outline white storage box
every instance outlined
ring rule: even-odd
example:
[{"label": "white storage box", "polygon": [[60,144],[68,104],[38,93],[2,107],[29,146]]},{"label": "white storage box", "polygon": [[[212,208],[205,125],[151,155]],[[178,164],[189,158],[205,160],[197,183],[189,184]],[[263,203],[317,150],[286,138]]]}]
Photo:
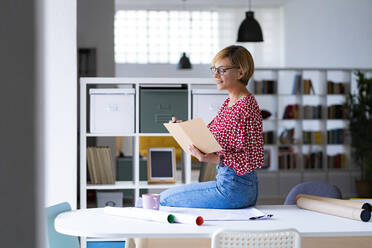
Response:
[{"label": "white storage box", "polygon": [[192,98],[193,102],[192,106],[193,110],[193,118],[202,118],[207,125],[217,114],[224,101],[228,98],[228,94],[224,91],[219,91],[216,89],[192,89]]},{"label": "white storage box", "polygon": [[97,202],[97,207],[103,207],[107,206],[118,207],[122,207],[123,205],[123,192],[115,191],[116,192],[108,191],[98,191],[96,192]]},{"label": "white storage box", "polygon": [[93,133],[134,133],[134,99],[135,89],[90,89],[90,132]]}]

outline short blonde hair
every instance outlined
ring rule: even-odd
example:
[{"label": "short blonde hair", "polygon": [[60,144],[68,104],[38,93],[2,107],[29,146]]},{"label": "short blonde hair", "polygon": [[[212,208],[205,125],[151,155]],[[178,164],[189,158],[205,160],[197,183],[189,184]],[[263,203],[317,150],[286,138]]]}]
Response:
[{"label": "short blonde hair", "polygon": [[232,66],[237,66],[242,70],[244,75],[243,76],[240,80],[244,85],[247,85],[249,80],[253,74],[254,72],[254,62],[252,56],[248,50],[245,47],[236,45],[233,45],[226,47],[216,54],[212,61],[213,66],[217,61],[225,58],[229,58],[232,64]]}]

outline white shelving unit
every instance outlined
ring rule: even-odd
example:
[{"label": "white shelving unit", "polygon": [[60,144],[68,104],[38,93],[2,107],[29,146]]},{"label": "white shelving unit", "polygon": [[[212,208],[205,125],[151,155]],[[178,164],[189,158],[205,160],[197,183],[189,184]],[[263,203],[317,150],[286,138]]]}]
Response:
[{"label": "white shelving unit", "polygon": [[[347,120],[327,120],[327,105],[344,102],[346,95],[327,95],[327,79],[336,82],[348,82],[351,88],[355,87],[354,69],[294,68],[261,68],[256,70],[253,80],[276,80],[275,94],[254,94],[259,104],[261,109],[270,110],[272,115],[268,119],[263,121],[264,125],[264,132],[270,130],[274,131],[274,144],[265,144],[265,149],[270,150],[270,168],[262,170],[258,170],[260,194],[259,198],[284,198],[290,189],[296,184],[304,181],[319,180],[335,184],[340,187],[345,197],[352,196],[354,191],[354,179],[359,176],[359,170],[353,167],[350,158],[350,147],[348,143],[342,144],[327,144],[327,130],[334,128],[347,128]],[[80,208],[87,208],[87,190],[117,190],[130,189],[134,190],[134,200],[139,197],[139,189],[163,189],[192,182],[191,169],[191,156],[183,154],[184,175],[182,175],[183,181],[178,180],[176,184],[149,184],[145,181],[139,181],[139,138],[143,136],[170,136],[165,133],[140,133],[139,92],[141,85],[186,85],[188,90],[188,119],[193,119],[193,90],[198,89],[215,91],[215,82],[212,78],[81,78],[80,83]],[[111,88],[116,86],[135,88],[135,118],[135,133],[90,133],[87,129],[87,86]],[[112,185],[93,185],[87,183],[86,148],[89,137],[132,137],[133,142],[133,181],[118,181]],[[296,169],[279,169],[278,159],[280,143],[278,137],[285,127],[290,128],[295,127],[296,144],[289,145],[297,152],[296,163]],[[285,105],[296,103],[301,106],[318,104],[322,106],[322,118],[314,120],[308,120],[303,118],[286,120],[282,118]],[[315,95],[291,94],[296,73],[302,75],[302,79],[311,79],[315,90]],[[321,169],[306,169],[303,165],[303,154],[319,149],[323,155],[322,159],[323,165]],[[347,157],[347,167],[340,169],[330,169],[327,165],[327,154],[331,155],[342,151]],[[303,144],[302,130],[321,131],[323,139],[321,144]],[[252,83],[248,87],[253,94]],[[372,68],[367,75],[371,76]],[[300,106],[300,117],[303,110]]]}]

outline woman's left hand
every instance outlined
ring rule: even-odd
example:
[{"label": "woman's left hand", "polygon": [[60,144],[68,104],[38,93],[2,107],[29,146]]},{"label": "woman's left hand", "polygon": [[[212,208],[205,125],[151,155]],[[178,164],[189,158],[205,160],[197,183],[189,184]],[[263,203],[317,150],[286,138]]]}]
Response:
[{"label": "woman's left hand", "polygon": [[217,155],[213,153],[207,153],[207,154],[202,152],[197,148],[195,146],[191,145],[189,148],[190,151],[193,156],[197,158],[200,162],[204,162],[219,163],[220,159],[221,158]]}]

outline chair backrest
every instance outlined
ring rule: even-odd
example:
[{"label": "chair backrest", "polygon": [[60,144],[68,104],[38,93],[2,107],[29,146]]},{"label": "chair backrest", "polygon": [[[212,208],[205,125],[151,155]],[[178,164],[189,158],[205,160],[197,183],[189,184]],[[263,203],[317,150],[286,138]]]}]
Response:
[{"label": "chair backrest", "polygon": [[58,214],[71,210],[71,206],[66,202],[65,202],[47,208],[47,218],[46,229],[47,236],[46,234],[47,242],[46,247],[49,248],[78,248],[80,247],[79,242],[77,237],[71,236],[66,235],[59,233],[55,230],[54,221]]},{"label": "chair backrest", "polygon": [[283,229],[285,230],[265,231],[250,231],[228,230],[222,230],[218,231],[213,235],[212,240],[212,248],[301,248],[301,239],[299,233],[294,229]]},{"label": "chair backrest", "polygon": [[328,197],[332,198],[341,199],[342,195],[340,190],[337,186],[322,182],[305,182],[297,185],[292,188],[288,194],[285,200],[284,205],[295,205],[296,203],[296,196],[299,194],[307,194],[319,196],[324,197]]}]

